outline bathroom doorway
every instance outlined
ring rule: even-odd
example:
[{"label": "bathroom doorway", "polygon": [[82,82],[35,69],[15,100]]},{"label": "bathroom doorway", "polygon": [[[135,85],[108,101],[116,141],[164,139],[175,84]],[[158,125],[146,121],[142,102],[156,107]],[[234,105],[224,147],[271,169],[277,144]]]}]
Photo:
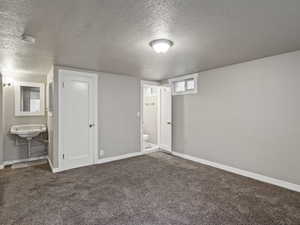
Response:
[{"label": "bathroom doorway", "polygon": [[171,114],[172,110],[171,101],[171,88],[167,86],[161,86],[160,83],[146,81],[142,81],[141,86],[141,147],[143,152],[149,152],[154,151],[159,149],[167,151],[171,151],[171,133],[172,129]]}]

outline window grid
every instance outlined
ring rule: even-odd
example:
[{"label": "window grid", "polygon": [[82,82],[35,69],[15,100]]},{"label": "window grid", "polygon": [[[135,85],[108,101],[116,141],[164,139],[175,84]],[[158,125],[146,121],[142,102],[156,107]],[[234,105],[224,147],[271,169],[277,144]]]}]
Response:
[{"label": "window grid", "polygon": [[192,74],[188,75],[172,79],[169,79],[169,82],[172,88],[172,94],[175,95],[195,94],[197,93],[197,80],[198,74]]}]

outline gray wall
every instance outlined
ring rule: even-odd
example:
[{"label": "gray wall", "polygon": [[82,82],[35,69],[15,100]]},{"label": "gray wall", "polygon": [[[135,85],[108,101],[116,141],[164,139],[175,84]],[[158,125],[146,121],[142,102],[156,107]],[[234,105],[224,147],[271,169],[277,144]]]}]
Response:
[{"label": "gray wall", "polygon": [[[21,124],[37,123],[41,123],[46,124],[46,116],[34,116],[20,117],[16,117],[14,111],[14,106],[15,102],[14,95],[14,86],[8,87],[3,87],[3,100],[4,112],[3,110],[4,126],[3,134],[4,136],[4,161],[18,160],[27,158],[27,143],[24,139],[19,139],[23,144],[20,146],[16,146],[15,141],[16,136],[9,134],[9,130],[12,125]],[[46,82],[46,76],[31,75],[25,74],[27,75],[11,75],[15,81],[38,82]],[[32,145],[32,157],[36,157],[41,156],[46,154],[47,149],[45,145],[33,140]]]},{"label": "gray wall", "polygon": [[2,76],[0,73],[0,167],[3,163],[3,99],[2,101],[3,93],[3,89]]},{"label": "gray wall", "polygon": [[300,150],[300,71],[300,51],[271,57],[200,73],[198,82],[199,86],[198,94],[194,95],[177,96],[173,98],[173,117],[174,121],[173,136],[173,150],[193,156],[245,170],[294,183],[300,185]]},{"label": "gray wall", "polygon": [[140,100],[139,96],[140,94],[140,83],[138,79],[128,76],[100,73],[99,77],[98,94],[98,102],[99,100],[98,109],[99,115],[98,119],[99,127],[99,149],[104,150],[104,154],[101,158],[116,156],[140,151],[139,117],[137,117],[137,112],[139,112]]}]

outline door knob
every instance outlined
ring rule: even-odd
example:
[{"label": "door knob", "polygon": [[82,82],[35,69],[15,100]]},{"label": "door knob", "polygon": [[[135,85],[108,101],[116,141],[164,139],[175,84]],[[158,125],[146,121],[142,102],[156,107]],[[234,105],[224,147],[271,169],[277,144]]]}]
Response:
[{"label": "door knob", "polygon": [[89,124],[90,129],[91,128],[95,126],[95,124]]},{"label": "door knob", "polygon": [[167,122],[168,125],[171,125],[171,122]]}]

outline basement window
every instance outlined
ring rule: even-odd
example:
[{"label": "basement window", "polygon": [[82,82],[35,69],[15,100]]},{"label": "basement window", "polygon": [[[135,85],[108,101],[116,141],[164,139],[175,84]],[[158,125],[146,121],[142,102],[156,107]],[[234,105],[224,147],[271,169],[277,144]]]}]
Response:
[{"label": "basement window", "polygon": [[172,90],[172,94],[175,95],[193,94],[197,93],[197,80],[198,74],[190,74],[192,75],[188,75],[179,77],[173,79],[169,79],[169,82],[171,86]]},{"label": "basement window", "polygon": [[185,87],[185,81],[178,81],[174,82],[174,84],[175,92],[179,93],[180,92],[184,92],[186,88]]}]

